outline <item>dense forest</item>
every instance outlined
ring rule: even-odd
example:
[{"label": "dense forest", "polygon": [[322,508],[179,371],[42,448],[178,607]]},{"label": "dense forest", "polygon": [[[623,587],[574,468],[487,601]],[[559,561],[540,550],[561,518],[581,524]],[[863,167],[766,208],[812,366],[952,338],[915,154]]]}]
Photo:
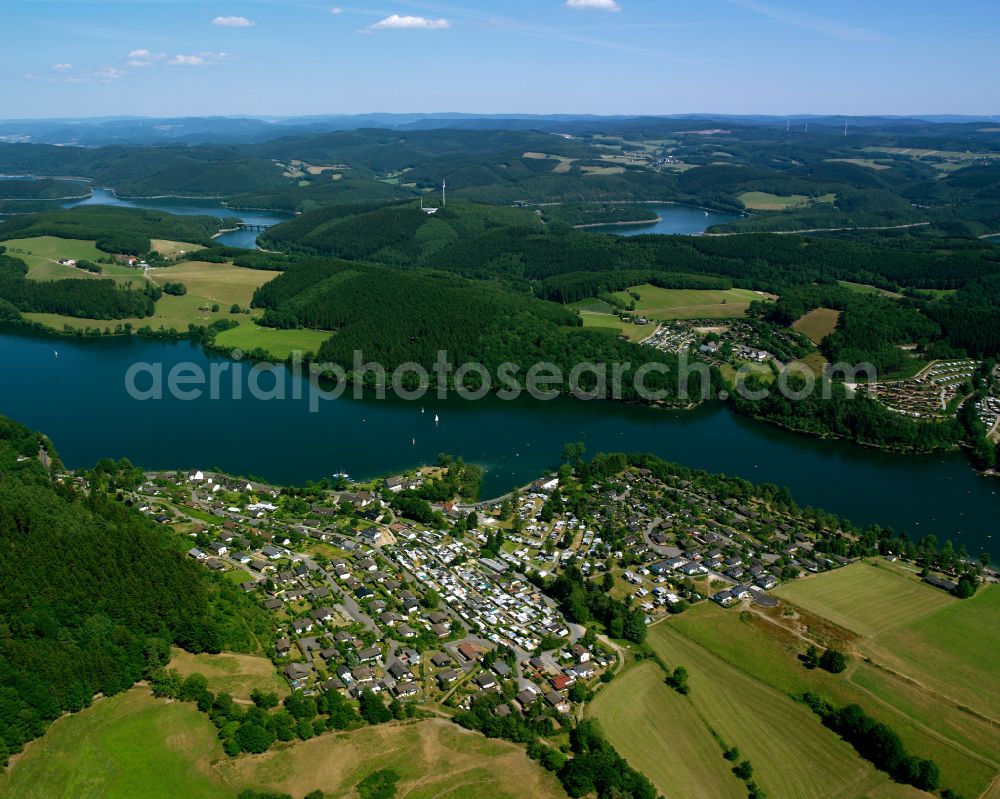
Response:
[{"label": "dense forest", "polygon": [[[849,280],[885,288],[956,289],[973,280],[1000,273],[1000,248],[987,242],[917,229],[847,237],[750,235],[713,237],[647,235],[623,238],[575,230],[559,224],[542,226],[532,211],[456,202],[432,215],[421,214],[413,202],[374,209],[369,206],[340,206],[312,211],[267,231],[261,241],[268,247],[291,252],[371,260],[398,266],[426,266],[478,278],[505,278],[538,282],[540,294],[568,303],[600,292],[609,272],[631,271],[703,274],[726,278],[741,287],[775,291],[820,280]],[[571,275],[572,293],[564,286]],[[585,276],[590,274],[593,286],[587,284]]]},{"label": "dense forest", "polygon": [[785,290],[774,304],[757,303],[751,311],[778,325],[788,326],[811,310],[822,307],[842,311],[836,328],[821,344],[821,350],[832,363],[861,364],[872,364],[883,379],[904,368],[912,359],[898,345],[909,343],[916,344],[926,350],[931,342],[941,339],[941,327],[921,311],[918,303],[889,299],[876,294],[859,294],[834,283],[792,287]]},{"label": "dense forest", "polygon": [[110,695],[121,692],[166,664],[172,644],[193,652],[250,651],[256,646],[254,634],[267,636],[267,622],[240,590],[215,578],[187,558],[162,528],[102,490],[84,491],[69,480],[55,480],[50,472],[60,468],[58,457],[44,437],[0,417],[0,535],[4,551],[0,572],[4,587],[0,602],[0,754],[3,760],[43,733],[48,724],[62,713],[87,707],[96,694]]},{"label": "dense forest", "polygon": [[5,240],[45,236],[96,241],[97,248],[105,252],[141,256],[148,254],[151,248],[150,240],[155,238],[204,244],[210,244],[212,235],[223,227],[222,219],[205,216],[179,216],[159,211],[94,205],[12,217],[0,222],[0,242]]},{"label": "dense forest", "polygon": [[[452,274],[421,270],[400,271],[374,265],[330,260],[309,260],[289,265],[277,278],[255,291],[253,305],[266,309],[260,324],[281,328],[303,326],[336,332],[321,347],[317,360],[340,365],[355,381],[371,382],[375,373],[353,374],[355,353],[360,352],[365,362],[376,362],[390,372],[407,361],[420,364],[428,371],[432,386],[438,383],[433,367],[440,350],[454,367],[470,361],[484,365],[494,388],[500,388],[501,365],[511,362],[520,368],[515,378],[523,385],[527,368],[539,362],[550,362],[562,371],[562,378],[550,387],[565,391],[571,370],[579,363],[624,363],[622,399],[636,397],[633,376],[640,366],[654,359],[663,365],[663,371],[649,374],[644,385],[653,390],[667,389],[667,400],[678,397],[677,356],[651,351],[621,340],[611,331],[581,328],[579,316],[573,311],[488,282],[464,280]],[[461,382],[473,391],[482,385],[482,377],[473,369]],[[597,378],[589,372],[580,375],[579,387],[588,391],[596,388]],[[700,375],[694,374],[688,390],[693,398],[701,395]]]},{"label": "dense forest", "polygon": [[[0,200],[42,200],[71,199],[89,196],[91,192],[89,184],[83,181],[48,179],[28,180],[9,179],[0,181]],[[12,209],[17,207],[11,204]]]}]

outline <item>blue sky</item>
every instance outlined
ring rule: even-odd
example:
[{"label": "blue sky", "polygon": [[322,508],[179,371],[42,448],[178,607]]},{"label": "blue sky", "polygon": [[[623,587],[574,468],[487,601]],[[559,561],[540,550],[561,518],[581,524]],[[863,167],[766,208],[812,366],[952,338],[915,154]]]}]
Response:
[{"label": "blue sky", "polygon": [[431,111],[628,114],[691,113],[1000,113],[1000,4],[994,0],[842,0],[836,3],[799,0],[468,0],[457,4],[419,0],[220,2],[213,0],[0,1],[0,118],[121,115],[298,114]]}]

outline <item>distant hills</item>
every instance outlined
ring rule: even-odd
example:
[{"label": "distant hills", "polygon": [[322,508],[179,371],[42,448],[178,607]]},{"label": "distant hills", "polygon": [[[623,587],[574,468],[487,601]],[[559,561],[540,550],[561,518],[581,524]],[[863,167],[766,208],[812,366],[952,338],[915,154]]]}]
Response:
[{"label": "distant hills", "polygon": [[522,114],[470,114],[454,112],[434,113],[377,113],[350,115],[339,114],[291,117],[167,117],[163,118],[123,117],[0,120],[0,141],[99,146],[111,144],[194,143],[254,143],[290,136],[305,136],[344,130],[379,128],[391,130],[428,130],[444,128],[506,130],[535,130],[549,132],[582,133],[598,128],[605,130],[629,130],[654,126],[677,130],[705,128],[721,122],[748,127],[784,127],[788,121],[820,127],[840,128],[845,124],[866,128],[901,129],[932,125],[969,125],[993,121],[988,115],[845,116],[841,115],[737,115],[714,113],[659,115],[610,116],[565,114],[538,115]]}]

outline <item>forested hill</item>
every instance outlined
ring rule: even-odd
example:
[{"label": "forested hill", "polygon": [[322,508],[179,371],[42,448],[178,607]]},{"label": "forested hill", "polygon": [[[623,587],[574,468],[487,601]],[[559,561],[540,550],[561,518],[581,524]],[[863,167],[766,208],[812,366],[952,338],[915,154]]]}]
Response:
[{"label": "forested hill", "polygon": [[[238,588],[222,582],[184,556],[182,542],[102,489],[82,490],[70,478],[54,479],[52,475],[60,467],[56,454],[41,436],[0,416],[0,543],[4,552],[0,568],[0,761],[21,750],[25,743],[41,735],[49,723],[63,713],[88,706],[96,693],[110,695],[124,690],[168,661],[171,644],[196,652],[252,651],[257,645],[253,634],[267,636],[266,621]],[[117,479],[135,479],[130,464],[106,464],[105,474]],[[40,448],[47,454],[48,467],[40,460]]]},{"label": "forested hill", "polygon": [[413,265],[453,271],[468,277],[524,279],[541,283],[539,294],[566,303],[605,291],[622,270],[706,274],[731,280],[738,286],[769,290],[826,279],[856,280],[888,288],[910,287],[954,289],[973,279],[1000,272],[1000,249],[984,241],[950,236],[942,231],[918,231],[845,238],[756,234],[722,237],[649,235],[624,238],[575,230],[528,210],[464,202],[451,203],[433,214],[421,213],[415,201],[374,208],[368,205],[333,206],[309,212],[268,230],[261,240],[266,246],[291,252],[379,261],[391,265]]},{"label": "forested hill", "polygon": [[0,222],[0,241],[41,236],[94,240],[98,249],[110,253],[137,255],[145,255],[151,251],[151,239],[163,239],[204,244],[210,244],[212,235],[223,228],[223,219],[209,216],[180,216],[160,211],[112,206],[92,205],[12,217]]},{"label": "forested hill", "polygon": [[[384,206],[358,205],[328,206],[308,212],[268,230],[260,239],[265,246],[290,252],[326,255],[352,260],[371,260],[392,265],[432,265],[438,252],[461,241],[474,240],[492,231],[542,232],[540,217],[531,210],[455,201],[429,214],[413,201]],[[425,202],[430,208],[436,197]]]},{"label": "forested hill", "polygon": [[[291,262],[277,278],[256,290],[253,304],[266,310],[260,324],[276,327],[310,326],[336,332],[322,347],[317,360],[338,364],[350,374],[356,351],[361,352],[366,362],[378,362],[390,372],[402,363],[417,362],[430,372],[440,350],[445,350],[450,363],[480,362],[491,375],[493,388],[503,387],[496,379],[500,365],[508,361],[521,367],[518,379],[523,385],[525,370],[539,362],[551,362],[560,368],[565,382],[552,386],[563,391],[572,368],[581,363],[625,364],[625,399],[634,398],[633,372],[651,359],[662,363],[665,371],[647,376],[646,386],[667,389],[669,399],[677,396],[677,358],[674,354],[658,353],[621,340],[610,330],[582,328],[580,317],[572,310],[509,289],[496,282],[466,280],[453,274],[423,270],[399,270],[377,265],[325,259]],[[474,371],[463,384],[476,389],[480,384]],[[691,396],[699,396],[698,375],[692,376]],[[583,375],[581,388],[592,389],[592,375]]]}]

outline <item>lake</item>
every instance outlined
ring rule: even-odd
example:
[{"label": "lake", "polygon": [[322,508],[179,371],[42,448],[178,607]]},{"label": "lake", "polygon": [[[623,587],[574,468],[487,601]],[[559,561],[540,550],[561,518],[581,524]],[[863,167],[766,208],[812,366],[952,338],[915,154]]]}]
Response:
[{"label": "lake", "polygon": [[[292,218],[293,214],[274,211],[239,210],[226,207],[216,200],[206,200],[175,198],[137,199],[124,199],[105,189],[94,189],[91,197],[84,200],[63,204],[66,208],[84,205],[110,205],[157,210],[179,215],[205,215],[237,220],[254,225],[274,225]],[[227,246],[255,249],[258,232],[237,230],[224,233],[215,240]]]},{"label": "lake", "polygon": [[727,223],[739,219],[737,215],[722,213],[679,204],[648,204],[644,206],[657,214],[660,220],[654,222],[624,225],[604,225],[587,228],[588,232],[601,232],[624,236],[633,236],[647,234],[695,235],[703,233],[710,225]]},{"label": "lake", "polygon": [[972,555],[990,546],[1000,504],[1000,481],[978,476],[960,454],[906,456],[801,436],[734,414],[718,402],[688,412],[567,399],[502,401],[494,396],[474,403],[455,398],[408,403],[398,399],[343,399],[322,403],[320,413],[309,413],[305,400],[235,400],[225,391],[222,399],[135,401],[125,391],[124,373],[134,362],[162,362],[165,369],[186,360],[206,370],[219,359],[188,341],[168,342],[131,337],[78,340],[12,332],[0,335],[0,412],[51,436],[68,467],[86,467],[102,457],[126,457],[145,468],[215,468],[283,483],[300,483],[345,471],[360,480],[436,460],[438,452],[458,454],[485,467],[484,497],[496,496],[558,465],[563,443],[583,440],[589,452],[643,450],[689,466],[789,487],[799,504],[823,507],[862,524],[877,523],[907,531],[917,539],[928,532],[963,543]]}]

